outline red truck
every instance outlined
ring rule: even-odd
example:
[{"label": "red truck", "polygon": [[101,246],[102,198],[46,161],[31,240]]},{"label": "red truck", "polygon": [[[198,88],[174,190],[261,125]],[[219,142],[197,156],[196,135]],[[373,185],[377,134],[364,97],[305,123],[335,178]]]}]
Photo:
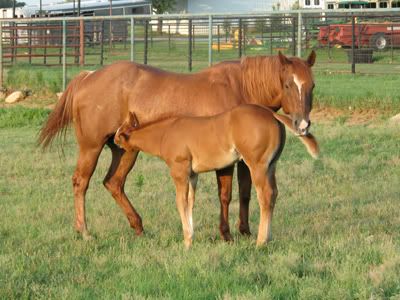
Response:
[{"label": "red truck", "polygon": [[[370,23],[362,24],[355,24],[355,47],[366,47],[373,48],[377,50],[383,50],[389,48],[391,44],[396,47],[400,47],[400,24],[395,24],[391,23],[387,24],[383,23],[378,23],[374,24]],[[318,40],[321,45],[327,46],[328,44],[333,45],[340,45],[346,47],[352,47],[352,24],[332,24],[327,26],[321,26],[319,30]]]}]

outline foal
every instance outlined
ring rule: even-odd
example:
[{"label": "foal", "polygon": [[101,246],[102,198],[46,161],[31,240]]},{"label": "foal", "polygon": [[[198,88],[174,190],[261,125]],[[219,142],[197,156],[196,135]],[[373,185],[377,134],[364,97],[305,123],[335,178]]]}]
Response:
[{"label": "foal", "polygon": [[[193,232],[192,212],[194,201],[198,173],[222,169],[242,159],[250,169],[251,177],[256,189],[260,210],[260,220],[257,241],[257,245],[262,245],[271,239],[271,221],[277,193],[275,174],[276,163],[283,149],[285,141],[285,131],[283,123],[293,130],[292,122],[290,118],[277,114],[268,109],[254,105],[241,105],[229,111],[212,117],[192,117],[170,118],[140,126],[134,113],[130,112],[127,119],[118,130],[114,139],[115,143],[127,151],[135,151],[139,150],[162,158],[168,164],[176,189],[176,200],[183,227],[185,247],[189,248],[192,242]],[[308,148],[310,153],[315,156],[318,152],[318,146],[312,135],[299,137]]]}]

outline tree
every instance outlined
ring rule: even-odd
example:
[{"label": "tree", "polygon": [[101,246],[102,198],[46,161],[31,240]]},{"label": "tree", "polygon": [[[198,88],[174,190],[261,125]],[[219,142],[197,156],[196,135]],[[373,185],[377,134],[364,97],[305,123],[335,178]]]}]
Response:
[{"label": "tree", "polygon": [[[13,6],[14,0],[0,0],[0,8],[12,8]],[[17,2],[17,0],[15,6],[17,7],[21,7],[25,6],[25,2]]]},{"label": "tree", "polygon": [[298,0],[296,0],[292,5],[291,9],[294,10],[299,10],[300,9],[300,5]]},{"label": "tree", "polygon": [[166,12],[168,12],[173,9],[176,4],[176,0],[152,0],[152,7],[154,12],[158,14],[162,14]]},{"label": "tree", "polygon": [[[152,4],[153,12],[154,12],[158,14],[162,14],[166,12],[168,12],[173,9],[176,4],[176,0],[152,0]],[[162,19],[159,19],[157,29],[158,33],[162,33]]]}]

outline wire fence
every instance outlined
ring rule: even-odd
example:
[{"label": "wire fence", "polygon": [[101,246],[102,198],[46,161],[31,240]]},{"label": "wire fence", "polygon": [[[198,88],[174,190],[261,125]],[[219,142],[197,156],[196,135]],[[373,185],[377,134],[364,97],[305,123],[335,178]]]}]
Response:
[{"label": "wire fence", "polygon": [[57,72],[55,86],[65,87],[68,79],[81,69],[95,69],[118,60],[130,60],[180,72],[197,70],[220,61],[240,58],[245,55],[269,55],[276,54],[280,51],[285,54],[302,57],[307,55],[312,49],[316,50],[318,59],[316,68],[333,72],[352,72],[372,74],[400,73],[400,9],[378,9],[374,12],[362,10],[316,11],[292,11],[245,15],[139,15],[123,16],[0,20],[0,79],[1,87],[8,80],[7,76],[13,73],[16,68],[44,68]]}]

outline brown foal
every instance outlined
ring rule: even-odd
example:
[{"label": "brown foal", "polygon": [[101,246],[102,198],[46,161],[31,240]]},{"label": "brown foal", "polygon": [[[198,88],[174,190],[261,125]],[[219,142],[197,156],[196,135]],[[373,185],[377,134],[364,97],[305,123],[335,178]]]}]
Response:
[{"label": "brown foal", "polygon": [[[271,239],[271,224],[273,211],[277,195],[277,189],[275,177],[275,167],[285,143],[285,131],[283,123],[293,129],[291,120],[287,117],[278,115],[271,110],[255,105],[241,105],[233,109],[221,114],[211,117],[192,117],[170,118],[140,126],[134,113],[129,112],[128,116],[115,135],[114,142],[128,152],[142,151],[159,157],[167,163],[176,188],[176,201],[183,227],[185,245],[188,249],[192,245],[193,229],[192,211],[195,198],[195,193],[198,173],[221,169],[243,160],[250,170],[251,178],[256,188],[260,211],[260,220],[257,241],[257,245],[262,245]],[[299,136],[314,156],[318,154],[318,146],[312,135]]]}]

